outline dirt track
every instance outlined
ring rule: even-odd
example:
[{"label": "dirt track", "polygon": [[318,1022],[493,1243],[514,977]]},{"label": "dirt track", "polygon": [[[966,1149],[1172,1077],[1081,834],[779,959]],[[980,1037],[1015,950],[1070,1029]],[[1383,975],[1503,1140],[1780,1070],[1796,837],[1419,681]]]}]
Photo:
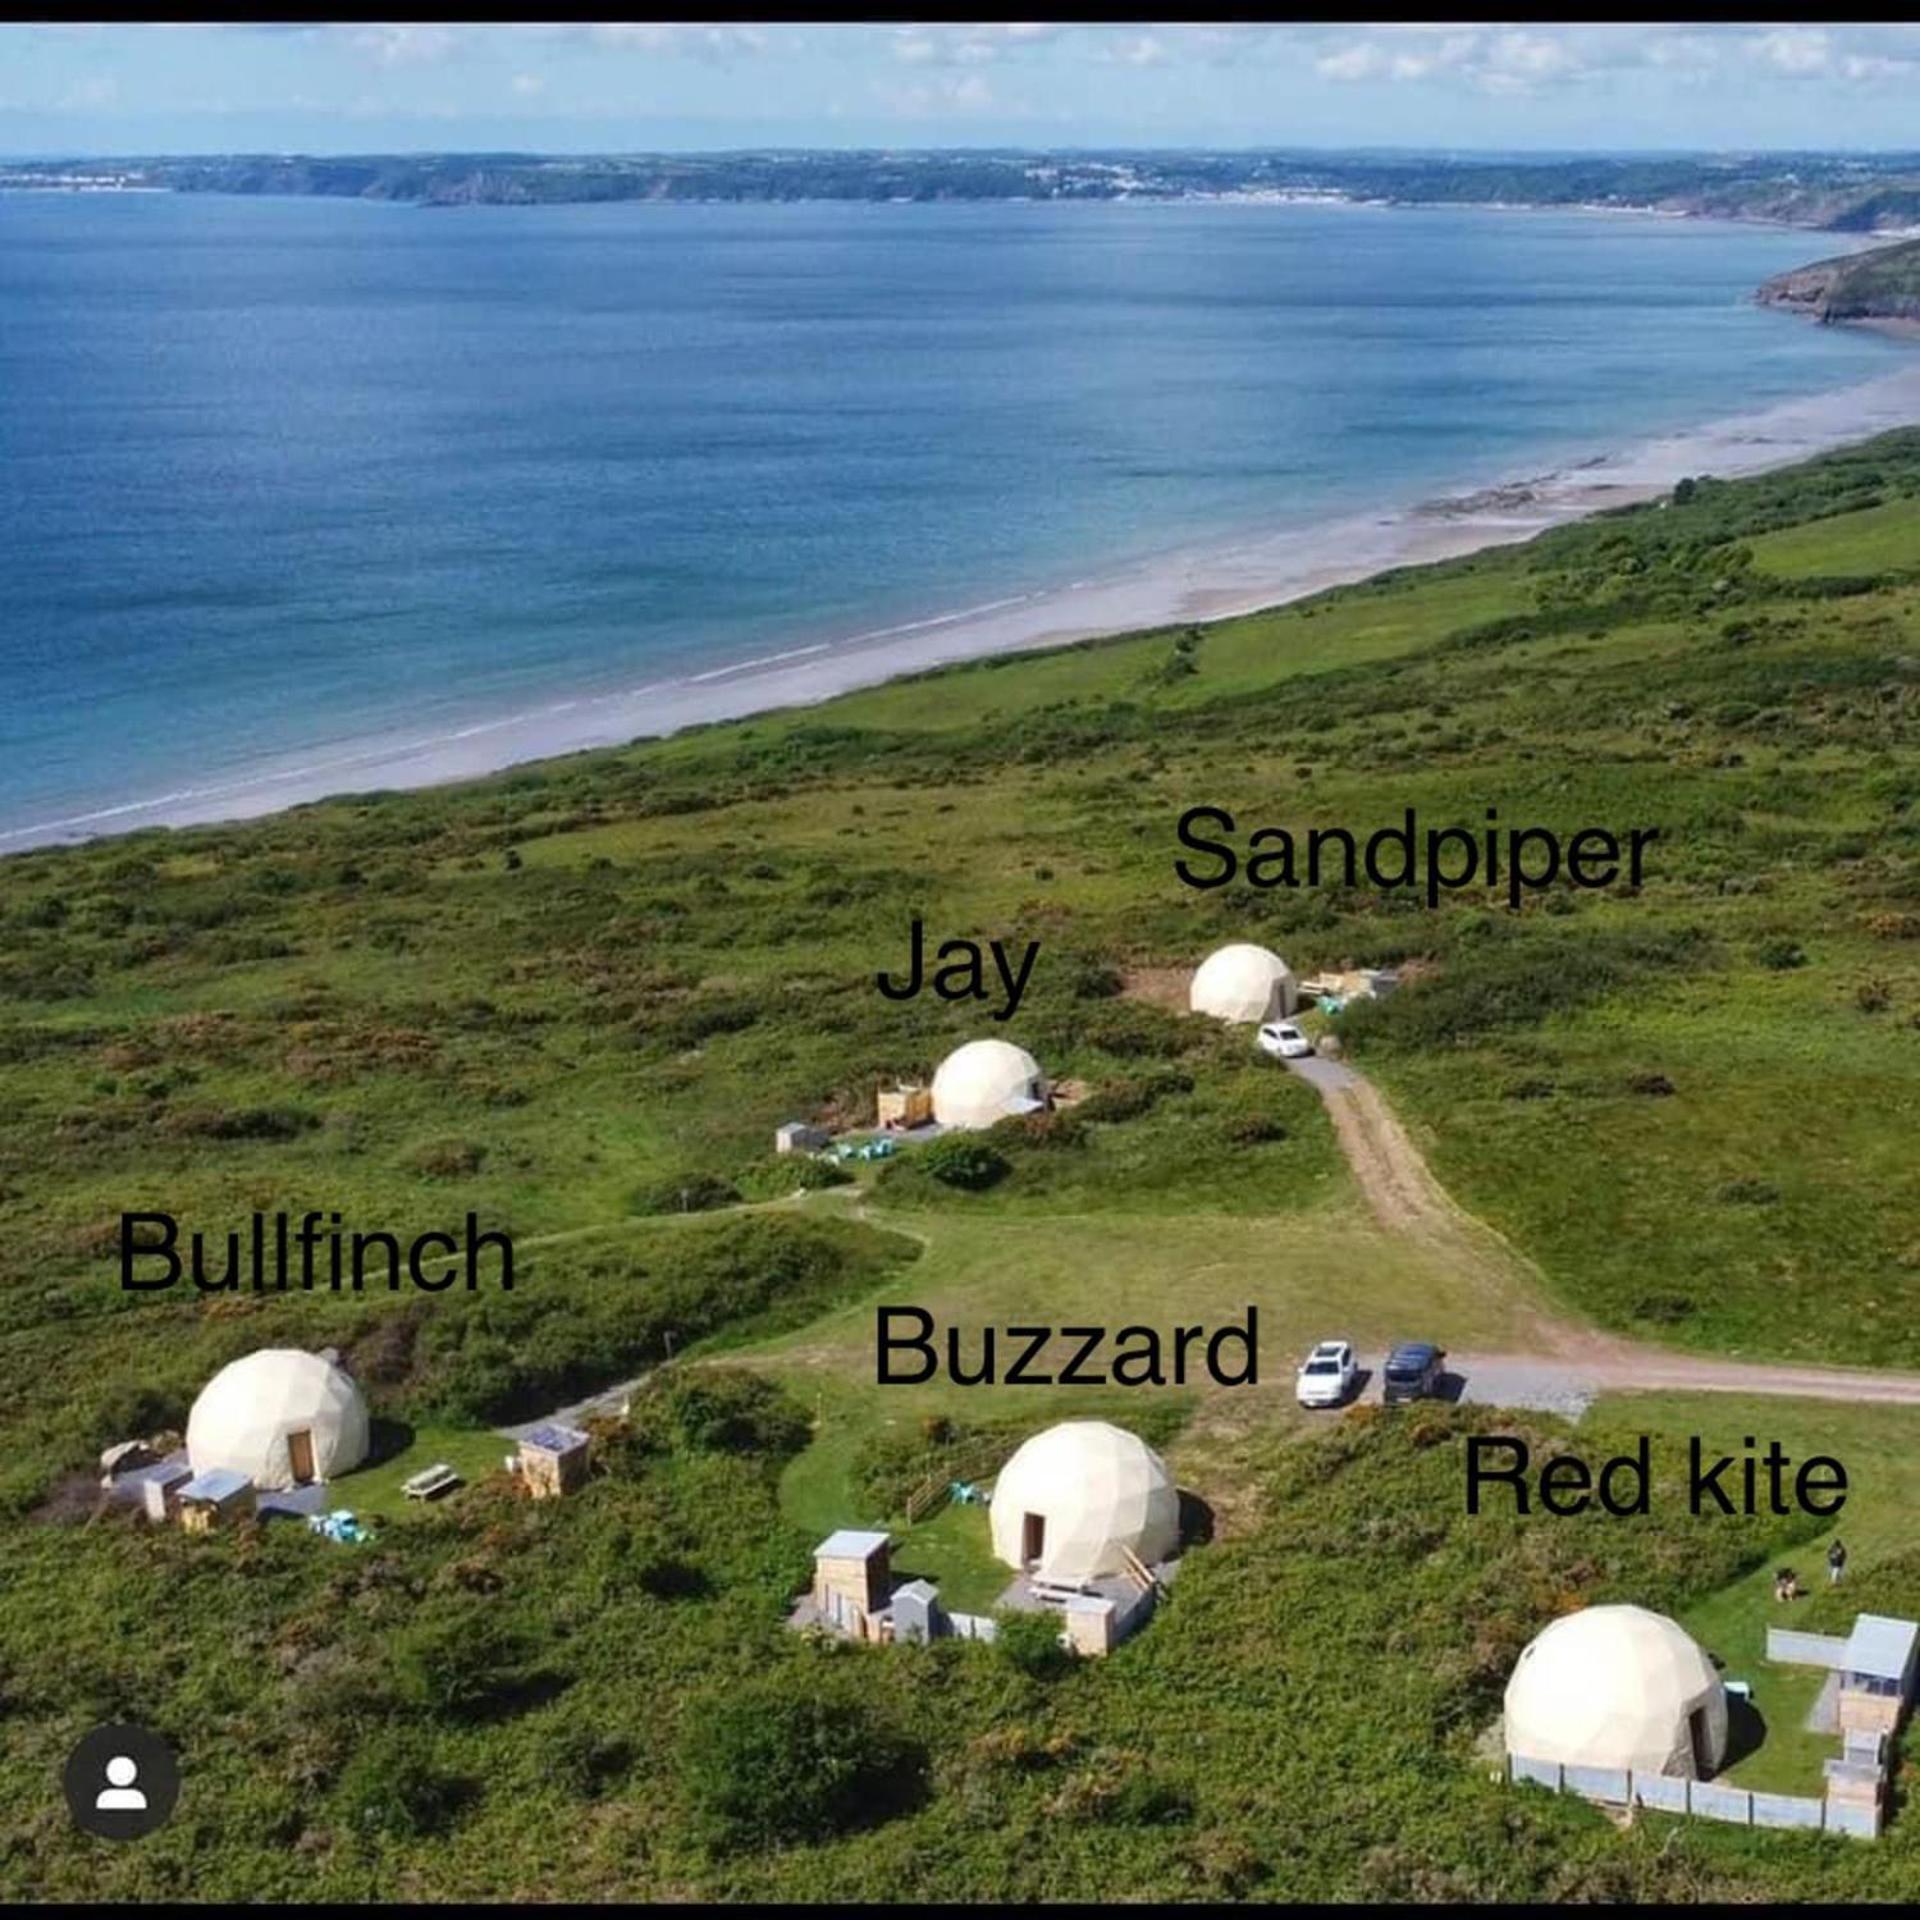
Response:
[{"label": "dirt track", "polygon": [[1723,1360],[1628,1340],[1562,1318],[1546,1305],[1540,1273],[1498,1233],[1458,1206],[1433,1175],[1417,1147],[1378,1090],[1345,1063],[1316,1057],[1286,1064],[1320,1091],[1353,1175],[1378,1222],[1386,1231],[1407,1236],[1485,1274],[1489,1283],[1536,1304],[1527,1309],[1528,1351],[1520,1354],[1453,1354],[1450,1362],[1465,1381],[1467,1398],[1502,1397],[1473,1391],[1475,1369],[1510,1383],[1523,1377],[1548,1400],[1580,1401],[1600,1391],[1684,1390],[1766,1394],[1832,1400],[1920,1405],[1920,1373]]}]

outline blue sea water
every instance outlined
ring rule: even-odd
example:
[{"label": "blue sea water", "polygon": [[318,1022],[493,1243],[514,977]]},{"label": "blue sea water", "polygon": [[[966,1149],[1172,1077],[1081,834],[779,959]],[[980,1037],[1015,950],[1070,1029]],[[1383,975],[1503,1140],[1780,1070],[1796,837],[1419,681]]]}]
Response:
[{"label": "blue sea water", "polygon": [[1817,236],[1755,227],[1573,214],[1256,205],[620,206],[440,211],[311,199],[0,195],[0,848],[39,837],[49,822],[124,823],[110,810],[403,727],[426,737],[570,693],[645,683],[1071,580],[1229,530],[1330,519],[1890,372],[1902,349],[1878,338],[1817,330],[1750,306],[1757,280],[1823,251]]}]

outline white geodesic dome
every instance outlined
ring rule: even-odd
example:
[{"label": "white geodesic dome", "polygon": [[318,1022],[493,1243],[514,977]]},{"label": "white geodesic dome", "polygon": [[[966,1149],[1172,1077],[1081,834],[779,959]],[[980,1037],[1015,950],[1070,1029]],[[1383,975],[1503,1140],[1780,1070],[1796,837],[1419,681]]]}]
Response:
[{"label": "white geodesic dome", "polygon": [[1728,1711],[1723,1684],[1707,1654],[1673,1619],[1634,1605],[1600,1605],[1557,1618],[1528,1644],[1516,1663],[1505,1694],[1505,1740],[1508,1753],[1546,1761],[1698,1777],[1713,1772],[1725,1756]]},{"label": "white geodesic dome", "polygon": [[1250,943],[1234,943],[1214,951],[1195,972],[1190,986],[1189,1001],[1191,1011],[1236,1023],[1258,1023],[1285,1016],[1293,1010],[1297,989],[1296,978],[1283,959],[1269,950]]},{"label": "white geodesic dome", "polygon": [[1015,1113],[1031,1111],[1045,1103],[1047,1084],[1035,1059],[1023,1049],[1003,1040],[988,1039],[966,1043],[945,1057],[934,1075],[931,1092],[934,1117],[939,1124],[961,1128],[982,1128]]},{"label": "white geodesic dome", "polygon": [[326,1481],[359,1465],[369,1449],[369,1418],[359,1387],[339,1365],[323,1355],[296,1349],[260,1349],[233,1362],[216,1374],[194,1402],[188,1420],[187,1447],[195,1475],[220,1467],[247,1475],[259,1488],[282,1489],[306,1479]]},{"label": "white geodesic dome", "polygon": [[1079,1581],[1123,1571],[1123,1551],[1129,1549],[1149,1565],[1168,1557],[1179,1544],[1179,1511],[1176,1484],[1161,1458],[1134,1434],[1103,1421],[1081,1420],[1060,1423],[1026,1440],[1005,1466],[993,1486],[989,1509],[995,1557],[1018,1569],[1036,1563],[1042,1578]]}]

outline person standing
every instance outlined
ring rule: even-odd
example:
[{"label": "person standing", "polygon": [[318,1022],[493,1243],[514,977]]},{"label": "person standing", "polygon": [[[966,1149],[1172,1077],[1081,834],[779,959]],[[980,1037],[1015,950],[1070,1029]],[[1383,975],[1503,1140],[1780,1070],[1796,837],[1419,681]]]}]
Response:
[{"label": "person standing", "polygon": [[1847,1559],[1847,1552],[1841,1540],[1837,1536],[1828,1549],[1827,1558],[1830,1584],[1837,1584],[1841,1581]]}]

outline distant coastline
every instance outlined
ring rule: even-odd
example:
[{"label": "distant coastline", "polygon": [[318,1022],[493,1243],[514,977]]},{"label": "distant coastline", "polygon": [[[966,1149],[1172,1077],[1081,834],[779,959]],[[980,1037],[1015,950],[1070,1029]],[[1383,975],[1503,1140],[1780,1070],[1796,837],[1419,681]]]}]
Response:
[{"label": "distant coastline", "polygon": [[1553,157],[1274,148],[1230,151],[1141,149],[829,151],[798,149],[636,154],[442,153],[342,155],[232,154],[0,160],[0,189],[75,191],[167,190],[188,193],[349,197],[432,206],[660,202],[1198,200],[1601,211],[1762,221],[1830,232],[1890,236],[1920,228],[1920,154],[1580,155]]},{"label": "distant coastline", "polygon": [[384,734],[217,782],[0,832],[0,855],[160,826],[181,827],[256,817],[342,794],[443,785],[577,752],[607,749],[701,725],[812,705],[864,688],[961,662],[1257,612],[1388,571],[1523,541],[1571,519],[1660,497],[1689,474],[1732,478],[1790,464],[1920,419],[1920,361],[1886,377],[1593,454],[1534,475],[1373,513],[1346,516],[1170,554],[1108,575],[827,641],[771,649],[760,657],[606,693],[560,699],[435,735]]}]

